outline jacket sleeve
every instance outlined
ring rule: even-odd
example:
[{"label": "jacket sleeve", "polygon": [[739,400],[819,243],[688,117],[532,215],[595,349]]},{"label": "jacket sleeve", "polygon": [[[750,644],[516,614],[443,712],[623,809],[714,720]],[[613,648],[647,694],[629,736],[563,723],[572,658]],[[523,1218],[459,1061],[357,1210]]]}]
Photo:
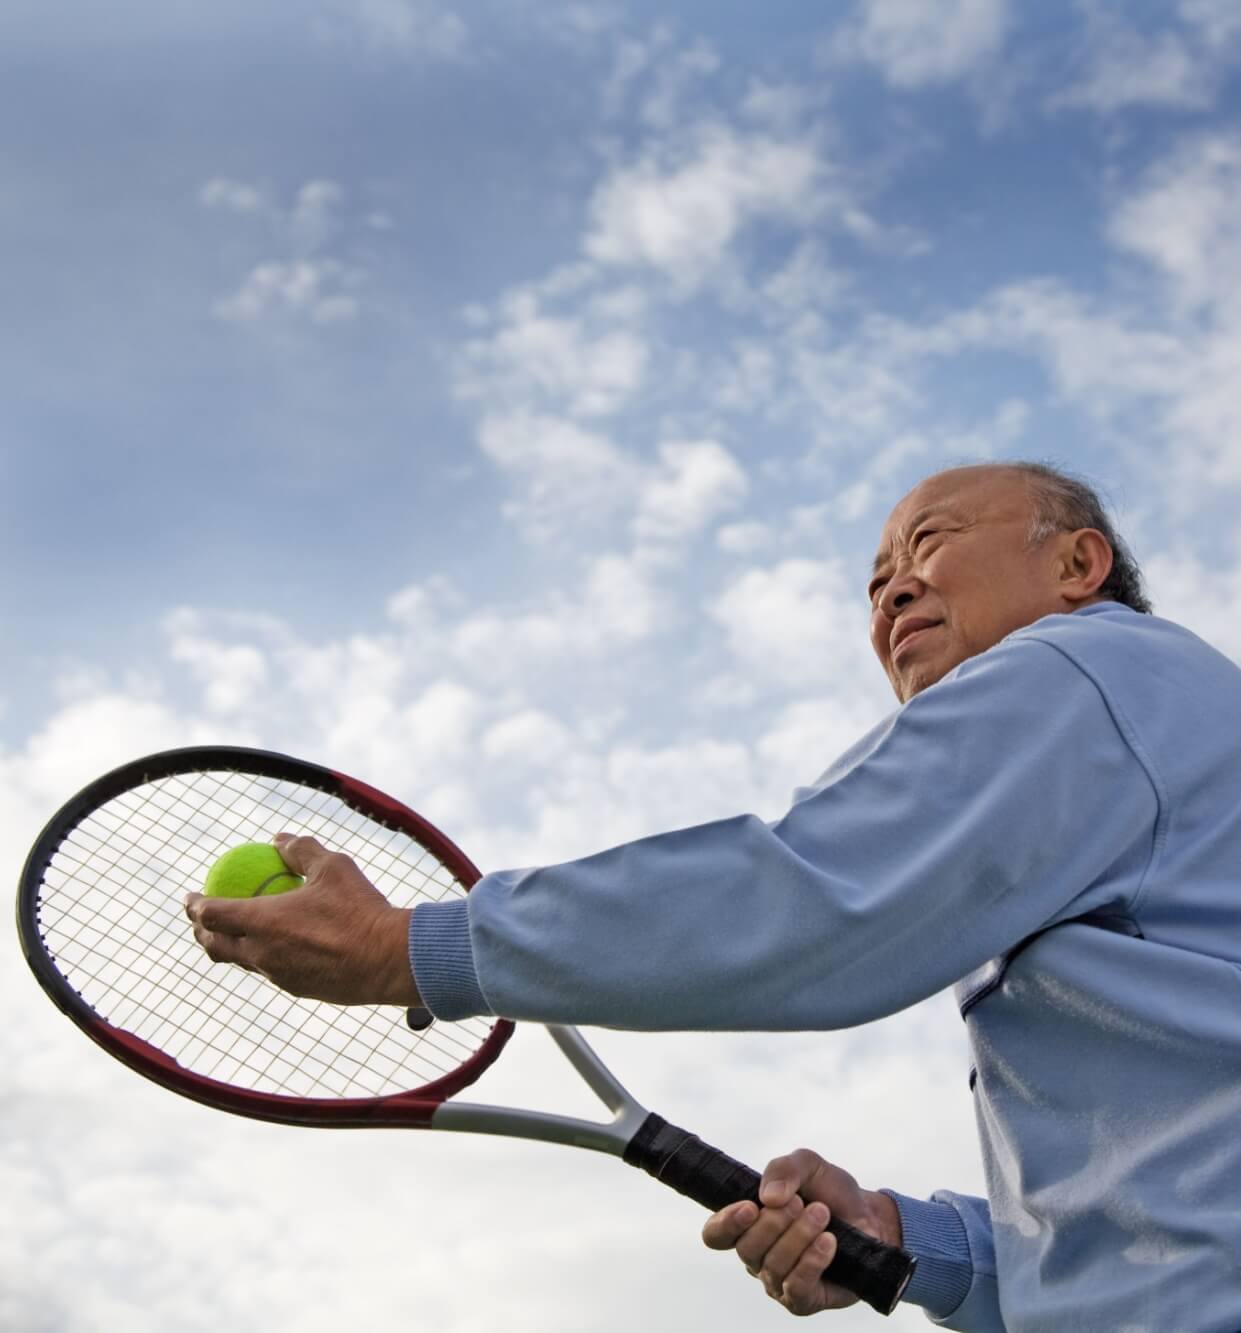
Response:
[{"label": "jacket sleeve", "polygon": [[967,1333],[1005,1333],[999,1303],[994,1250],[989,1203],[984,1199],[938,1190],[929,1201],[914,1199],[890,1190],[883,1190],[896,1203],[902,1222],[902,1247],[919,1260],[903,1301],[923,1307],[928,1317],[939,1326]]},{"label": "jacket sleeve", "polygon": [[921,1001],[1051,922],[1103,905],[1108,867],[1139,845],[1148,857],[1159,807],[1155,791],[1092,680],[1055,646],[1018,635],[964,663],[877,726],[773,824],[747,815],[650,837],[565,864],[488,874],[462,902],[421,906],[411,915],[410,959],[426,1005],[441,1019],[493,1012],[510,1018],[652,1030],[821,1030],[861,1024]]}]

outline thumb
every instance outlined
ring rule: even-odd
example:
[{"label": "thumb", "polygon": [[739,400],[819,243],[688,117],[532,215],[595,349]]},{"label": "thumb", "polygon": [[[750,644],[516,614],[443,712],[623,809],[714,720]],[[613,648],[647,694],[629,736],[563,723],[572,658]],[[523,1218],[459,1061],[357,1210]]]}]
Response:
[{"label": "thumb", "polygon": [[783,1207],[790,1203],[795,1196],[801,1182],[796,1162],[789,1156],[774,1159],[768,1163],[761,1180],[759,1192],[762,1205],[776,1208]]}]

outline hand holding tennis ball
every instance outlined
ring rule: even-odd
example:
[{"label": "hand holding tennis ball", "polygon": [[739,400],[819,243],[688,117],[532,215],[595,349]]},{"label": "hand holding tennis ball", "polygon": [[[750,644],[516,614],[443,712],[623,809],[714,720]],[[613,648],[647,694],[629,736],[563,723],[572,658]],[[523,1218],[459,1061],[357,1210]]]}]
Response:
[{"label": "hand holding tennis ball", "polygon": [[214,862],[205,878],[204,893],[210,897],[235,898],[250,898],[284,893],[302,886],[304,879],[288,868],[276,847],[270,844],[247,843],[229,850]]},{"label": "hand holding tennis ball", "polygon": [[[274,845],[248,844],[228,852],[210,869],[204,893],[188,892],[184,906],[197,940],[213,962],[231,963],[259,973],[290,994],[337,1004],[390,1004],[408,1008],[423,1005],[409,964],[408,941],[411,909],[393,906],[349,856],[328,849],[310,837],[278,834]],[[301,886],[295,899],[286,890]]]}]

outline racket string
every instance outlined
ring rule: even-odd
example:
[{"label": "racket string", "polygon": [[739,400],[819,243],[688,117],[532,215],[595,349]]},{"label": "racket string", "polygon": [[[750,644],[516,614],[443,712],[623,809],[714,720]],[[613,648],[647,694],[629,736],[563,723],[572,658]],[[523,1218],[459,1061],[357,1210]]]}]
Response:
[{"label": "racket string", "polygon": [[38,910],[40,930],[64,977],[106,1021],[146,1041],[197,1074],[248,1089],[304,1097],[367,1097],[416,1088],[448,1075],[478,1050],[491,1030],[487,1019],[434,1025],[419,1034],[409,1030],[399,1009],[333,1006],[289,996],[255,973],[211,963],[196,942],[181,907],[185,891],[200,888],[211,863],[225,850],[245,841],[265,841],[282,829],[299,831],[351,856],[389,900],[403,908],[464,893],[451,870],[407,834],[372,820],[331,793],[281,780],[227,770],[166,776],[123,793],[88,815],[64,840],[47,867]]}]

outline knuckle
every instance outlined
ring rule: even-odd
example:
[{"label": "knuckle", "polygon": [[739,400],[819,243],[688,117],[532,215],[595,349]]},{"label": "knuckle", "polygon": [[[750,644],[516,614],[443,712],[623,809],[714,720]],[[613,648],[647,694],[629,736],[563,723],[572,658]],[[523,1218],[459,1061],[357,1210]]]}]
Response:
[{"label": "knuckle", "polygon": [[791,1278],[783,1286],[783,1303],[789,1312],[801,1318],[816,1312],[818,1308],[812,1291],[804,1284]]}]

